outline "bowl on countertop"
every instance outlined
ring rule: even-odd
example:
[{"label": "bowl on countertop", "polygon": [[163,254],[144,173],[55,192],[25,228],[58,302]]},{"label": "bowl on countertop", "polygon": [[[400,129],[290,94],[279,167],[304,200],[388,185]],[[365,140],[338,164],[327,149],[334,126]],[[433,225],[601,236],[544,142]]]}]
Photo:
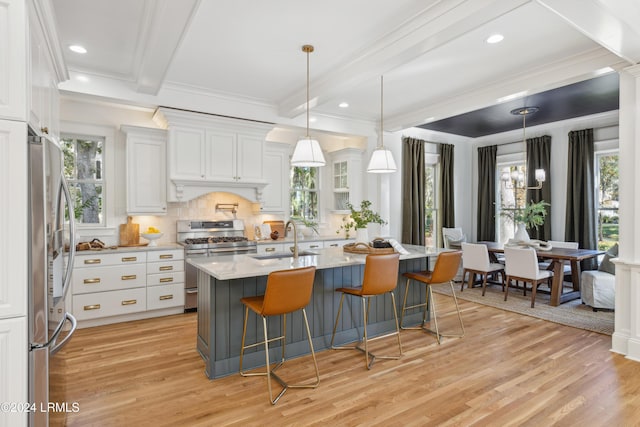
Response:
[{"label": "bowl on countertop", "polygon": [[148,246],[157,246],[156,240],[160,238],[165,234],[161,232],[159,233],[141,233],[141,236],[146,239],[150,241]]}]

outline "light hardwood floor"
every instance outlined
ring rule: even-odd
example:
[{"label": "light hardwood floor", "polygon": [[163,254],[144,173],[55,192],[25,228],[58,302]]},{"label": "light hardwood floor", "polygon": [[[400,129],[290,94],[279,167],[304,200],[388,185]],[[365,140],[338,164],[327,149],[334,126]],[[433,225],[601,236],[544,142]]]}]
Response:
[{"label": "light hardwood floor", "polygon": [[[287,391],[276,407],[269,404],[265,378],[243,378],[237,375],[211,381],[203,374],[204,364],[195,349],[196,317],[194,313],[80,330],[63,351],[51,363],[51,375],[55,385],[51,401],[79,403],[80,412],[52,414],[51,426],[145,426],[296,425],[466,426],[471,425],[509,426],[623,426],[640,424],[640,364],[610,352],[610,337],[460,300],[467,335],[462,339],[445,338],[439,347],[433,337],[420,331],[402,331],[404,355],[400,360],[378,360],[370,371],[365,370],[362,353],[329,350],[317,353],[322,382],[316,390],[294,389]],[[292,359],[280,372],[284,378],[312,377],[308,358]],[[449,297],[437,295],[440,328],[453,330],[456,326]],[[394,345],[393,337],[386,343],[382,339],[377,345]]]}]

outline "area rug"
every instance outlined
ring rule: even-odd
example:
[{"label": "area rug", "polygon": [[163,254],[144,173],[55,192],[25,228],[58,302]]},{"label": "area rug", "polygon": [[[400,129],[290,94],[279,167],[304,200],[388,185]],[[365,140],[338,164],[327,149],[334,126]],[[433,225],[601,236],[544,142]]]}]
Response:
[{"label": "area rug", "polygon": [[[573,327],[609,335],[613,335],[614,327],[614,311],[602,311],[594,312],[591,307],[582,304],[580,299],[567,302],[555,307],[549,305],[549,295],[538,293],[536,297],[535,308],[530,307],[531,299],[529,291],[526,297],[523,296],[523,291],[518,289],[509,289],[508,301],[504,301],[504,294],[498,285],[487,286],[486,293],[483,297],[481,287],[469,289],[465,286],[464,292],[460,292],[460,284],[454,284],[457,298],[468,301],[522,314]],[[433,291],[440,294],[451,295],[451,287],[447,284],[433,286]]]}]

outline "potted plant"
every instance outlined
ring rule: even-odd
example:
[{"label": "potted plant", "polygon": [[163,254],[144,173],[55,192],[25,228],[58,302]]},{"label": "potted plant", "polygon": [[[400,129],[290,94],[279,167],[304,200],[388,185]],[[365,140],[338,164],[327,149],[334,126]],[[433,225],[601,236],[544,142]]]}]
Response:
[{"label": "potted plant", "polygon": [[349,238],[349,232],[352,228],[356,230],[356,241],[368,242],[367,227],[368,223],[386,224],[379,214],[371,210],[371,201],[363,200],[360,204],[360,210],[356,210],[354,206],[349,202],[346,203],[347,208],[351,211],[350,217],[343,218],[343,223],[337,233],[341,230],[345,230],[345,237]]},{"label": "potted plant", "polygon": [[530,229],[537,228],[544,223],[547,213],[546,207],[551,205],[543,200],[536,202],[531,201],[531,202],[521,209],[510,210],[501,212],[502,215],[510,219],[516,225],[517,229],[513,240],[522,241],[529,241],[530,239],[526,229]]},{"label": "potted plant", "polygon": [[318,235],[318,223],[313,220],[305,218],[293,218],[297,223],[302,226],[298,228],[302,234],[307,237],[313,236],[314,234]]}]

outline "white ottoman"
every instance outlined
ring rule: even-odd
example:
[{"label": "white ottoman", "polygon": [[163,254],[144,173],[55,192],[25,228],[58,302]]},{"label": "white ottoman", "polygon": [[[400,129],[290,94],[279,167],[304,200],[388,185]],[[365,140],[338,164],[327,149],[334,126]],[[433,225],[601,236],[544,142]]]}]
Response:
[{"label": "white ottoman", "polygon": [[595,270],[589,270],[581,272],[581,296],[584,303],[596,309],[615,309],[615,275],[603,271]]}]

